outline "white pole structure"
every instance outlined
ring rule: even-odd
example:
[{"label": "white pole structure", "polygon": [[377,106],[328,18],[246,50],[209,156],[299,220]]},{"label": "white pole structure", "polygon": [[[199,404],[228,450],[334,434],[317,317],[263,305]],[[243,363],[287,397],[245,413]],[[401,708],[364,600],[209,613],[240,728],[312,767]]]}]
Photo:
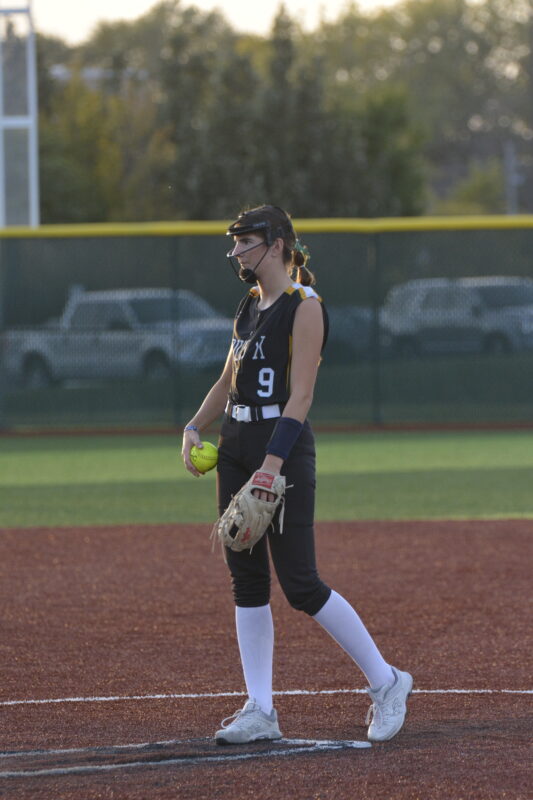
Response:
[{"label": "white pole structure", "polygon": [[0,227],[6,227],[6,186],[5,163],[5,143],[4,112],[4,83],[3,64],[2,39],[3,31],[0,31],[0,66]]},{"label": "white pole structure", "polygon": [[30,223],[31,227],[37,227],[40,222],[39,183],[39,147],[38,124],[38,100],[36,46],[31,4],[32,0],[28,0],[28,29],[27,52],[28,102],[28,109],[31,122],[29,134],[29,163],[30,195]]},{"label": "white pole structure", "polygon": [[[6,158],[6,134],[10,131],[27,132],[25,169],[20,170],[25,177],[26,185],[19,192],[26,195],[27,199],[23,215],[16,213],[16,223],[35,227],[39,225],[39,174],[38,151],[38,114],[36,53],[31,4],[31,0],[26,0],[18,6],[3,7],[0,0],[0,22],[2,26],[0,38],[0,227],[5,227],[13,223],[10,212],[8,193],[8,180]],[[5,82],[11,79],[3,67],[2,46],[2,37],[5,31],[5,21],[12,16],[23,19],[26,24],[25,49],[25,71],[24,80],[26,92],[25,114],[10,114],[5,105]]]}]

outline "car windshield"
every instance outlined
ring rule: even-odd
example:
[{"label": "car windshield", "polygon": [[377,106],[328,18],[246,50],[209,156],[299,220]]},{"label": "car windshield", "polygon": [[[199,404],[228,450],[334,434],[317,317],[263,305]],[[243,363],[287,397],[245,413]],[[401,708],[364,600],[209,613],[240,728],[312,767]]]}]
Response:
[{"label": "car windshield", "polygon": [[476,287],[478,292],[486,306],[490,308],[498,308],[516,306],[533,305],[533,283],[525,283],[505,286],[495,286]]},{"label": "car windshield", "polygon": [[176,296],[135,299],[131,301],[131,306],[140,324],[146,325],[163,322],[180,321],[200,318],[213,317],[215,313],[206,301],[199,297],[174,295]]}]

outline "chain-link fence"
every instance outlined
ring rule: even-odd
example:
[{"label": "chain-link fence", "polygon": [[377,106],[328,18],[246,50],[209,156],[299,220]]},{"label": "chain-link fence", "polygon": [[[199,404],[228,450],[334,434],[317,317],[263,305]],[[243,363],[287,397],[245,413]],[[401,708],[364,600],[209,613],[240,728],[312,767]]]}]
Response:
[{"label": "chain-link fence", "polygon": [[[233,311],[246,289],[234,276],[225,257],[228,246],[223,223],[182,223],[173,225],[38,229],[34,232],[9,230],[0,235],[0,420],[3,428],[64,426],[177,426],[188,419],[220,372],[230,344]],[[319,377],[312,413],[313,422],[336,426],[405,423],[478,423],[533,422],[533,218],[488,218],[475,220],[303,221],[295,224],[312,255],[311,266],[330,315],[331,331]]]}]

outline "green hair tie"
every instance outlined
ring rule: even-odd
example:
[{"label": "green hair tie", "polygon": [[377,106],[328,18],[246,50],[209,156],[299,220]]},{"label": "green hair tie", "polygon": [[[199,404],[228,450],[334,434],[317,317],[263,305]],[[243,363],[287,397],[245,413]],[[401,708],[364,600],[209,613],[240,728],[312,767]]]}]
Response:
[{"label": "green hair tie", "polygon": [[301,243],[299,239],[297,239],[294,245],[294,250],[300,253],[304,256],[305,261],[307,261],[310,257],[310,252],[307,246],[306,246]]}]

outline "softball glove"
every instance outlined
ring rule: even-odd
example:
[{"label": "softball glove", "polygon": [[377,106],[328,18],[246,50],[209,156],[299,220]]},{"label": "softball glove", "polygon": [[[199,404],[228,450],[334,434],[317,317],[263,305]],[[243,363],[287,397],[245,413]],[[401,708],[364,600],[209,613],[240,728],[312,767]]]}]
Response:
[{"label": "softball glove", "polygon": [[[286,484],[284,476],[262,471],[256,471],[251,478],[233,497],[229,505],[223,514],[215,524],[213,531],[218,537],[222,545],[227,547],[234,551],[251,550],[256,543],[260,540],[272,522],[277,509],[281,503],[280,526],[281,533],[283,522],[283,509]],[[271,501],[258,499],[253,493],[255,488],[275,495],[275,499]]]}]

